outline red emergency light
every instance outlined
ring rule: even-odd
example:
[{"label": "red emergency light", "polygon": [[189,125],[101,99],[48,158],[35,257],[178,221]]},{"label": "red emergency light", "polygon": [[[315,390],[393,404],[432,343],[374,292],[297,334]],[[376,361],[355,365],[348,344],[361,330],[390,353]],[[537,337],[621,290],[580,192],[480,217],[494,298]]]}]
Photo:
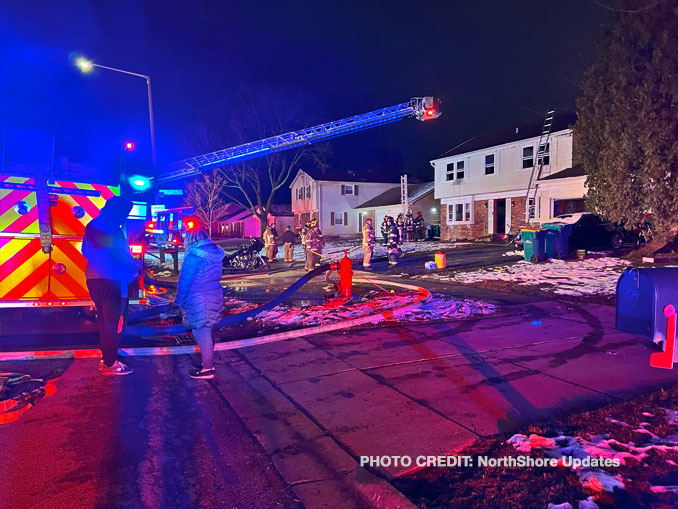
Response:
[{"label": "red emergency light", "polygon": [[179,242],[180,241],[176,238],[173,238],[172,241],[173,243],[178,244]]},{"label": "red emergency light", "polygon": [[134,143],[132,142],[126,142],[125,145],[126,150],[130,151],[134,149]]},{"label": "red emergency light", "polygon": [[155,229],[155,223],[153,222],[151,222],[146,225],[146,229],[150,229],[149,230]]},{"label": "red emergency light", "polygon": [[429,109],[427,110],[426,111],[426,115],[430,117],[434,115],[434,111],[433,109]]},{"label": "red emergency light", "polygon": [[136,245],[131,245],[130,248],[132,254],[142,254],[143,252],[143,247],[142,245],[138,245],[134,244]]}]

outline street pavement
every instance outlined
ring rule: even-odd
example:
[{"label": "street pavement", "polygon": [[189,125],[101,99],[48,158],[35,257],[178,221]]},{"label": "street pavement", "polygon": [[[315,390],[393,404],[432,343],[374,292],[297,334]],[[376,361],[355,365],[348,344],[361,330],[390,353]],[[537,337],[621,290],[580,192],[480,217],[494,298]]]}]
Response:
[{"label": "street pavement", "polygon": [[537,420],[617,401],[651,387],[678,381],[675,371],[650,368],[649,355],[655,348],[642,339],[615,331],[613,307],[534,299],[511,302],[507,294],[496,294],[503,304],[495,315],[435,324],[390,324],[317,335],[217,353],[217,377],[211,381],[194,381],[185,374],[191,363],[190,356],[138,357],[128,359],[136,371],[132,376],[111,379],[99,376],[93,360],[73,360],[0,363],[0,370],[15,370],[38,374],[60,361],[67,372],[56,384],[57,392],[15,422],[0,427],[0,447],[6,460],[0,467],[0,506],[15,507],[129,506],[170,507],[214,506],[219,507],[409,507],[409,502],[388,481],[408,473],[404,467],[360,468],[360,456],[436,456],[454,453],[484,436],[513,432]]}]

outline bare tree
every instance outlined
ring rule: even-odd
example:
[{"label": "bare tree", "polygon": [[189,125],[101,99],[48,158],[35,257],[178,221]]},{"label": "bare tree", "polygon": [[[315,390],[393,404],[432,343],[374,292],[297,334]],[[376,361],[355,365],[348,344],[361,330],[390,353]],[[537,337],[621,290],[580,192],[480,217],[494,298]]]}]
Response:
[{"label": "bare tree", "polygon": [[212,172],[206,172],[197,177],[186,185],[186,191],[185,204],[195,208],[195,214],[202,223],[207,225],[209,235],[212,236],[212,224],[222,218],[227,206],[222,197],[223,190],[226,184],[226,179],[217,171]]},{"label": "bare tree", "polygon": [[[305,112],[312,110],[306,97],[292,93],[261,89],[255,94],[249,91],[242,92],[227,110],[224,106],[215,109],[185,136],[190,146],[203,152],[220,149],[274,136],[309,126],[311,122]],[[218,172],[225,182],[223,196],[248,210],[259,219],[262,236],[277,192],[285,187],[293,172],[303,165],[324,167],[331,152],[328,144],[319,144],[300,147],[239,163],[218,168]]]}]

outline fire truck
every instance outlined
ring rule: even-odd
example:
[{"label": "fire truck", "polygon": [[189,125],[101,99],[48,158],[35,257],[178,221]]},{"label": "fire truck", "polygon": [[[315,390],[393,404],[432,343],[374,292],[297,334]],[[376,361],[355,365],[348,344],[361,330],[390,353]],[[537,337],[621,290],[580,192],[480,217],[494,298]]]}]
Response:
[{"label": "fire truck", "polygon": [[[45,171],[36,167],[8,164],[3,156],[0,171],[0,307],[37,307],[92,306],[85,281],[86,260],[80,251],[86,224],[97,215],[107,199],[120,193],[122,175],[104,182],[86,178],[74,179],[59,170],[52,160]],[[424,121],[440,116],[439,101],[431,97],[416,97],[404,103],[273,137],[194,157],[169,165],[158,179],[160,184],[194,176],[207,169],[222,166],[321,141],[411,117]],[[158,211],[156,222],[149,220],[148,202],[137,202],[128,223],[128,239],[133,256],[139,260],[138,294],[132,297],[133,302],[144,303],[143,277],[144,233],[153,235],[155,246],[181,245],[181,231],[186,229],[185,210]],[[82,172],[86,175],[97,172]]]}]

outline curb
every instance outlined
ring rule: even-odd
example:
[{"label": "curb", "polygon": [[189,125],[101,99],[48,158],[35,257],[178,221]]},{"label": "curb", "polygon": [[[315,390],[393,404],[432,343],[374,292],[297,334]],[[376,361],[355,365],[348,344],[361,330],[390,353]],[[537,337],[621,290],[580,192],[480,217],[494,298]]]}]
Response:
[{"label": "curb", "polygon": [[[368,323],[376,323],[380,321],[393,319],[395,315],[417,307],[431,299],[431,294],[427,289],[420,287],[403,283],[374,279],[370,281],[385,285],[398,287],[419,292],[420,299],[410,304],[386,310],[373,314],[357,318],[310,327],[229,342],[221,342],[214,345],[214,351],[222,351],[242,348],[280,341],[288,339],[334,331]],[[81,359],[90,358],[101,358],[101,353],[99,349],[74,349],[70,350],[51,350],[8,352],[0,352],[0,361],[17,361],[71,358]],[[141,356],[193,354],[199,352],[196,345],[189,346],[163,347],[135,347],[118,349],[123,356]]]}]

